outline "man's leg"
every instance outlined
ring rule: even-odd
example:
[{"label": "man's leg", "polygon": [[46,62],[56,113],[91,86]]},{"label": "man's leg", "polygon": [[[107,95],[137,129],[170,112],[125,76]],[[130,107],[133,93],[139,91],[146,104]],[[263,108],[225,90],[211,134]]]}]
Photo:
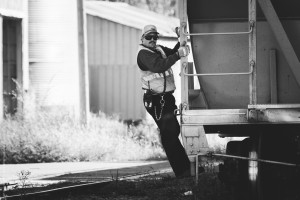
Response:
[{"label": "man's leg", "polygon": [[[179,139],[180,130],[180,126],[174,113],[174,110],[177,109],[174,96],[172,94],[164,95],[165,104],[163,110],[161,119],[157,120],[157,115],[160,115],[161,109],[160,100],[161,102],[161,96],[157,95],[151,97],[152,107],[150,108],[145,106],[148,113],[152,116],[160,130],[161,139],[162,145],[165,151],[171,166],[177,178],[178,177],[190,174],[190,162],[186,153]],[[146,105],[147,97],[146,99],[144,95],[144,105]]]},{"label": "man's leg", "polygon": [[188,173],[190,169],[190,162],[184,148],[183,147],[178,137],[180,132],[180,127],[178,122],[173,112],[169,112],[165,114],[164,113],[161,119],[159,124],[161,139],[164,149],[169,160],[171,166],[177,178],[178,177]]}]

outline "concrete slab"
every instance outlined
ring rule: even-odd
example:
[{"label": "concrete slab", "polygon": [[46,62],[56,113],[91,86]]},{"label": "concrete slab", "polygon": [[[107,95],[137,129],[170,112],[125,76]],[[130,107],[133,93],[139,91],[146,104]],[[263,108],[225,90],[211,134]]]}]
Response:
[{"label": "concrete slab", "polygon": [[73,162],[51,163],[46,163],[24,164],[8,164],[0,165],[0,183],[6,183],[19,182],[20,179],[18,174],[22,171],[30,171],[29,180],[36,180],[59,176],[68,174],[89,172],[103,170],[110,170],[122,168],[134,167],[160,163],[166,162],[168,161],[152,161],[150,162],[146,161],[144,162]]}]

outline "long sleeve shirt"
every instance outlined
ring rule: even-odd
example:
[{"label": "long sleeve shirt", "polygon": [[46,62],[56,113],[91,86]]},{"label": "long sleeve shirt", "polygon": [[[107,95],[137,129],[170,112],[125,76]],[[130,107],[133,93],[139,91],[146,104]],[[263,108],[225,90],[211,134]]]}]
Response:
[{"label": "long sleeve shirt", "polygon": [[162,73],[166,71],[180,59],[180,58],[177,53],[177,51],[180,47],[180,43],[178,42],[174,47],[173,49],[172,49],[162,46],[161,47],[165,53],[167,57],[168,58],[163,58],[160,53],[160,52],[155,49],[149,48],[149,49],[153,51],[153,52],[146,50],[143,49],[139,51],[137,58],[137,62],[139,67],[142,71],[150,71],[156,73]]}]

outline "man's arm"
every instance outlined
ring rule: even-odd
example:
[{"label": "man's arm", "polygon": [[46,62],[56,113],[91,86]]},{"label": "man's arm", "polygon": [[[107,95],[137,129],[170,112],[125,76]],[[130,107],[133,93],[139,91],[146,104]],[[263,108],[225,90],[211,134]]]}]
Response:
[{"label": "man's arm", "polygon": [[164,51],[165,52],[167,56],[171,55],[177,52],[180,46],[180,45],[179,41],[174,47],[175,48],[171,49],[167,47],[161,46]]},{"label": "man's arm", "polygon": [[137,60],[138,66],[139,64],[140,69],[145,71],[148,70],[155,73],[162,73],[166,71],[180,59],[177,53],[176,54],[177,51],[170,55],[166,58],[165,59],[160,56],[159,54],[145,50],[141,50],[138,54]]}]

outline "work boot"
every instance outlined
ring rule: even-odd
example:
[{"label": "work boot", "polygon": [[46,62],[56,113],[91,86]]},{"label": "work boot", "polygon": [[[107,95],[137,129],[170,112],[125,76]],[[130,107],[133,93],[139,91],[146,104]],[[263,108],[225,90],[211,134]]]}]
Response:
[{"label": "work boot", "polygon": [[201,173],[205,172],[205,171],[204,167],[200,166],[198,168],[198,174],[202,174]]},{"label": "work boot", "polygon": [[179,179],[191,177],[191,175],[190,170],[187,170],[185,171],[181,174],[176,177],[176,178],[180,178]]}]

